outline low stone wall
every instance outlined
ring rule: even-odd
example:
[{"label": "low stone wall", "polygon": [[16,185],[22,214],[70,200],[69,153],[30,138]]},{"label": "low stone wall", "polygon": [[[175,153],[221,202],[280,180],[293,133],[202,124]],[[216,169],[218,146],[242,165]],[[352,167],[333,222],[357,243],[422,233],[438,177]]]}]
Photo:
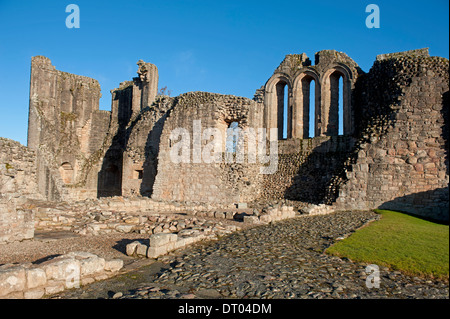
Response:
[{"label": "low stone wall", "polygon": [[[131,233],[131,232],[150,235],[159,233],[176,232],[189,228],[198,228],[208,231],[213,229],[226,231],[226,226],[219,221],[212,222],[207,219],[210,215],[204,214],[197,215],[194,211],[190,213],[172,212],[168,211],[160,213],[143,211],[125,211],[103,210],[82,210],[78,210],[73,207],[37,207],[35,217],[35,227],[37,231],[53,231],[57,230],[70,231],[82,235],[97,235],[113,233]],[[212,217],[214,217],[214,211],[212,211]]]},{"label": "low stone wall", "polygon": [[[216,239],[218,233],[223,235],[223,232],[198,230],[199,229],[184,229],[176,233],[162,233],[154,234],[149,237],[149,246],[139,241],[135,241],[127,245],[126,250],[126,255],[131,256],[153,258],[157,258],[170,252],[177,249],[183,248],[191,244],[207,239]],[[247,224],[264,224],[275,221],[296,217],[297,215],[292,206],[282,206],[280,207],[272,207],[264,211],[263,214],[252,215],[243,213],[241,217],[243,222]],[[217,216],[221,218],[227,218],[226,212],[218,212]],[[213,211],[214,216],[216,215]]]},{"label": "low stone wall", "polygon": [[279,207],[271,207],[267,209],[263,209],[262,214],[258,216],[254,215],[248,216],[244,216],[243,223],[259,224],[257,223],[268,223],[285,219],[290,218],[296,217],[296,212],[294,211],[294,207],[290,206],[283,206]]},{"label": "low stone wall", "polygon": [[31,263],[16,265],[12,264],[8,264],[0,266],[0,299],[10,298],[17,299],[37,299],[42,297],[60,292],[66,289],[78,288],[82,285],[88,284],[96,281],[106,279],[116,274],[123,266],[123,261],[119,259],[107,260],[90,253],[84,252],[71,252],[36,265]]},{"label": "low stone wall", "polygon": [[[127,245],[126,250],[127,255],[132,256],[144,257],[151,258],[158,258],[158,257],[166,254],[171,251],[181,248],[208,238],[205,234],[198,233],[193,235],[178,234],[168,233],[159,233],[159,234],[150,235],[149,246],[146,245],[138,241],[133,242]],[[209,238],[213,238],[211,235]]]}]

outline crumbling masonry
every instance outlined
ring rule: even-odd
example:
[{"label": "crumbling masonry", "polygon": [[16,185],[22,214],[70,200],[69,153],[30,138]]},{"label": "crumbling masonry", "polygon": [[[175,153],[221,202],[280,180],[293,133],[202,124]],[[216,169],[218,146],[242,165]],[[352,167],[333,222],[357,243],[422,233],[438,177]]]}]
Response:
[{"label": "crumbling masonry", "polygon": [[[138,76],[111,91],[112,97],[111,111],[99,111],[100,86],[97,80],[56,70],[47,57],[33,56],[31,68],[28,145],[23,151],[26,169],[15,172],[10,158],[14,156],[2,140],[0,163],[1,192],[0,207],[5,206],[7,193],[21,192],[24,183],[29,184],[24,194],[53,201],[70,201],[113,196],[133,197],[142,196],[165,202],[204,203],[218,206],[233,203],[255,203],[263,201],[286,200],[332,205],[336,209],[393,209],[448,222],[448,185],[449,179],[448,156],[449,60],[439,57],[430,57],[427,48],[398,53],[379,55],[368,73],[363,72],[353,60],[344,53],[326,49],[315,54],[315,64],[304,54],[287,55],[263,87],[257,90],[253,99],[203,92],[192,92],[173,97],[158,95],[158,71],[155,65],[138,61]],[[190,158],[190,162],[173,163],[169,153],[176,143],[170,133],[179,127],[193,133],[195,120],[203,129],[214,128],[225,134],[233,122],[241,129],[278,128],[278,165],[275,174],[260,174],[260,164],[247,161],[207,163]],[[27,181],[15,179],[16,186],[12,186],[11,179],[24,173],[28,174]],[[7,226],[2,222],[3,210],[0,215],[0,236]],[[12,212],[14,204],[9,201],[7,211]],[[209,141],[200,140],[201,147]],[[311,95],[314,82],[314,100]],[[221,152],[227,152],[224,144]]]}]

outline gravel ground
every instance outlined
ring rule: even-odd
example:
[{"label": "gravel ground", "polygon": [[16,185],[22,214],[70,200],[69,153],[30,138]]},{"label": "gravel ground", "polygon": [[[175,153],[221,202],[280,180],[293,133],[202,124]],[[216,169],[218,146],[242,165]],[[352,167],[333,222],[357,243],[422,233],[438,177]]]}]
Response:
[{"label": "gravel ground", "polygon": [[107,259],[119,258],[124,259],[128,258],[124,254],[126,245],[136,239],[143,239],[143,235],[135,233],[118,233],[95,236],[81,236],[70,232],[58,231],[60,232],[40,233],[36,233],[34,240],[26,240],[19,242],[9,243],[0,245],[0,264],[34,262],[42,260],[52,256],[65,254],[74,251],[83,251],[95,254]]},{"label": "gravel ground", "polygon": [[224,237],[217,241],[196,245],[177,253],[162,257],[150,267],[144,267],[134,272],[72,291],[61,293],[53,298],[135,298],[166,299],[181,298],[185,299],[204,298],[283,298],[316,299],[331,298],[342,299],[377,298],[449,298],[448,282],[408,276],[385,268],[380,269],[380,288],[366,288],[366,264],[353,262],[349,260],[327,255],[323,253],[336,239],[345,236],[380,216],[369,212],[342,212],[319,216],[306,216],[239,231]]}]

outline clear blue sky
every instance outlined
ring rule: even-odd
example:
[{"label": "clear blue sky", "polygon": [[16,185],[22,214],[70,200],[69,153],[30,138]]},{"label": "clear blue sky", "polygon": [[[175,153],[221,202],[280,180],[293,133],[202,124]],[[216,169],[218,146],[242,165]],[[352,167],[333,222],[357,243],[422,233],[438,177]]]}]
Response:
[{"label": "clear blue sky", "polygon": [[[43,55],[49,57],[56,69],[94,78],[100,82],[103,96],[100,102],[100,109],[110,110],[110,90],[119,86],[120,82],[136,77],[136,62],[140,59],[158,65],[161,87],[166,86],[172,91],[172,96],[191,91],[205,91],[242,96],[252,98],[256,89],[260,88],[287,54],[304,52],[313,60],[315,52],[325,49],[333,49],[347,53],[366,72],[370,69],[377,54],[429,47],[431,55],[449,57],[449,5],[447,0],[409,1],[311,1],[263,1],[228,0],[224,1],[177,1],[173,0],[121,1],[83,1],[79,0],[57,1],[0,1],[0,136],[16,140],[26,145],[29,92],[30,62],[32,56]],[[379,29],[368,29],[365,25],[366,5],[376,3],[380,9],[381,24]],[[80,29],[66,29],[66,6],[73,3],[80,7]]]}]

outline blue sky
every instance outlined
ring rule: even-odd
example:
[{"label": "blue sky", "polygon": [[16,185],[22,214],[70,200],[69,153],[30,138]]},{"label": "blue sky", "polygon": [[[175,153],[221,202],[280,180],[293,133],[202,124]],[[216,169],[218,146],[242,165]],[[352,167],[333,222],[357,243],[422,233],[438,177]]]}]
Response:
[{"label": "blue sky", "polygon": [[[212,1],[169,1],[165,0],[129,1],[83,1],[79,0],[37,1],[0,1],[0,136],[16,140],[26,145],[31,56],[46,55],[57,69],[94,78],[100,82],[103,94],[99,109],[110,110],[110,90],[119,86],[120,82],[136,77],[136,62],[140,59],[158,65],[160,87],[167,86],[173,96],[190,91],[205,91],[242,96],[252,98],[256,89],[260,88],[287,54],[305,52],[312,60],[316,51],[331,49],[345,52],[368,72],[377,54],[429,47],[431,55],[449,57],[449,5],[447,0],[411,1],[299,1],[248,1],[242,0]],[[365,8],[372,2],[380,7],[380,29],[368,29],[365,24],[366,15]],[[66,29],[66,6],[73,3],[80,7],[80,29]]]}]

